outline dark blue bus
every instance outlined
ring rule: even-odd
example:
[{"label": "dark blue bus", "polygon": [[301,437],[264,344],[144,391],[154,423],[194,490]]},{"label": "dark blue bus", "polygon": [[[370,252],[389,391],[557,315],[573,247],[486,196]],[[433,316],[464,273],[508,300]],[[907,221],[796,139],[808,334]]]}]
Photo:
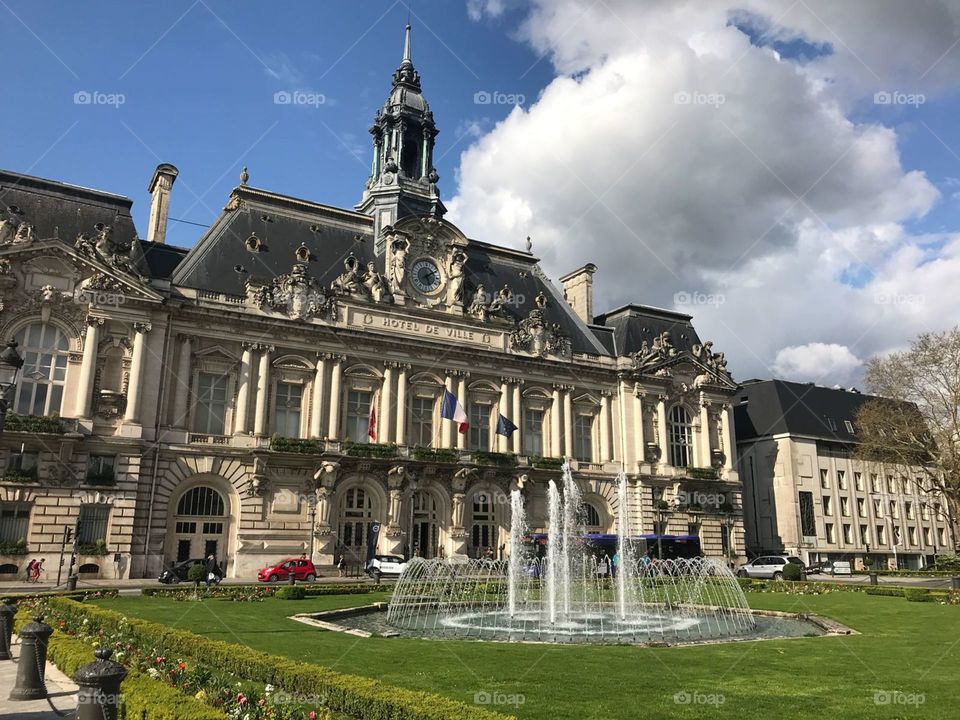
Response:
[{"label": "dark blue bus", "polygon": [[[629,538],[635,557],[646,554],[653,559],[658,558],[662,559],[691,558],[703,556],[699,537],[694,535],[666,535],[646,534]],[[617,534],[587,533],[579,536],[579,540],[596,556],[601,557],[605,555],[612,558],[618,552],[618,538]],[[546,555],[547,533],[534,533],[525,537],[525,544],[533,545],[537,558]]]}]

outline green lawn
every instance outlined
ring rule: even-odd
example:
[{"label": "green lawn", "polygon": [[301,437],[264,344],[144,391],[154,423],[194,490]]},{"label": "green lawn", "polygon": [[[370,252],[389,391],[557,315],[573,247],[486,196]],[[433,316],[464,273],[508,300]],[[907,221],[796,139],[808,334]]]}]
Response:
[{"label": "green lawn", "polygon": [[[436,692],[471,704],[477,692],[523,697],[523,703],[491,708],[523,718],[550,720],[600,718],[771,718],[939,718],[956,717],[960,668],[960,607],[907,602],[903,599],[842,592],[819,596],[747,593],[752,607],[797,612],[811,611],[827,615],[863,633],[857,636],[760,641],[655,649],[626,646],[562,646],[389,638],[360,639],[346,634],[316,630],[285,618],[289,615],[383,600],[383,595],[331,596],[298,601],[267,600],[261,603],[238,603],[221,600],[182,602],[158,598],[120,598],[97,601],[102,606],[211,637],[245,644],[263,651],[322,664],[344,672],[375,677],[396,685]],[[875,692],[910,701],[922,695],[922,704],[876,704]],[[697,698],[701,703],[677,704],[677,693]],[[703,704],[720,696],[723,704]]]}]

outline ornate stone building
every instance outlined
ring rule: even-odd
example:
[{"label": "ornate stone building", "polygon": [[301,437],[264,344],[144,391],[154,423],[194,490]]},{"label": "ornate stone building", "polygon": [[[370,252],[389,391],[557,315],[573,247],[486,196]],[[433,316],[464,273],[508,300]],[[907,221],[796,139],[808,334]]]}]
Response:
[{"label": "ornate stone building", "polygon": [[[217,552],[229,576],[249,577],[266,562],[305,552],[322,564],[365,557],[369,523],[383,522],[377,551],[432,556],[501,553],[509,522],[508,490],[523,487],[533,531],[544,528],[546,481],[558,477],[561,458],[569,457],[583,492],[587,530],[614,533],[617,473],[627,475],[631,534],[697,534],[707,555],[742,555],[742,525],[730,402],[737,393],[722,355],[700,340],[687,315],[633,304],[593,317],[593,264],[571,272],[558,288],[543,273],[529,243],[523,252],[472,239],[445,219],[432,160],[437,129],[410,57],[408,32],[406,50],[387,101],[374,120],[372,171],[356,209],[337,208],[251,186],[246,169],[218,218],[189,251],[164,244],[168,203],[178,172],[172,165],[159,165],[149,185],[152,202],[147,240],[138,238],[125,197],[8,172],[0,173],[0,334],[16,339],[26,362],[0,448],[0,567],[11,574],[35,556],[54,556],[65,528],[81,518],[81,565],[104,576],[153,576],[166,561]],[[466,433],[440,414],[445,390],[455,396],[468,414]],[[507,437],[496,432],[501,414],[518,428]]]}]

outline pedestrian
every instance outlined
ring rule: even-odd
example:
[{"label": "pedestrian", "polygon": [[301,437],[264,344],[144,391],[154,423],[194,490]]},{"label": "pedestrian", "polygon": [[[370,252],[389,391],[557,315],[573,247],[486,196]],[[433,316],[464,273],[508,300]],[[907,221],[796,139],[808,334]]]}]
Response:
[{"label": "pedestrian", "polygon": [[34,582],[39,582],[41,574],[43,567],[43,563],[45,562],[45,558],[41,558],[40,560],[35,563],[33,570],[34,578]]},{"label": "pedestrian", "polygon": [[31,559],[26,569],[26,578],[29,583],[33,580],[33,571],[36,564],[36,560]]},{"label": "pedestrian", "polygon": [[339,577],[344,577],[345,569],[345,557],[341,554],[338,561],[336,565],[337,569],[338,569]]},{"label": "pedestrian", "polygon": [[206,586],[209,588],[211,584],[217,582],[219,568],[213,553],[208,555],[205,568],[206,572]]}]

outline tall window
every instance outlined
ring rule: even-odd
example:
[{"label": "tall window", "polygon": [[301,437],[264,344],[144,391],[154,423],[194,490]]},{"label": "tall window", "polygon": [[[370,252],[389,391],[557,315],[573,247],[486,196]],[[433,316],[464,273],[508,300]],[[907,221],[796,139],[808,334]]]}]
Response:
[{"label": "tall window", "polygon": [[435,397],[412,397],[411,405],[410,442],[412,446],[433,447],[433,418],[435,402]]},{"label": "tall window", "polygon": [[844,470],[838,470],[837,473],[838,485],[841,490],[847,490],[847,485],[846,474]]},{"label": "tall window", "polygon": [[524,454],[532,456],[542,456],[544,452],[543,434],[544,418],[544,411],[537,409],[528,409],[524,410],[522,436],[523,450]]},{"label": "tall window", "polygon": [[0,508],[0,543],[15,543],[26,540],[28,531],[31,506],[27,503],[1,503]]},{"label": "tall window", "polygon": [[282,382],[277,384],[275,406],[275,413],[274,430],[282,436],[296,438],[300,437],[303,393],[303,384]]},{"label": "tall window", "polygon": [[855,486],[856,491],[863,491],[864,489],[863,476],[862,472],[854,472]]},{"label": "tall window", "polygon": [[471,403],[469,414],[469,438],[470,448],[476,450],[489,450],[490,446],[490,428],[491,406],[486,404],[475,403]]},{"label": "tall window", "polygon": [[69,340],[55,325],[37,322],[29,325],[14,336],[24,361],[13,407],[18,414],[44,416],[60,413],[68,358]]},{"label": "tall window", "polygon": [[685,408],[678,405],[671,409],[669,419],[669,446],[670,464],[676,467],[687,467],[691,464],[692,454],[692,426],[689,415]]},{"label": "tall window", "polygon": [[801,535],[805,537],[812,537],[816,535],[816,528],[814,507],[813,496],[812,492],[801,491],[798,495],[799,499],[799,504],[801,527]]},{"label": "tall window", "polygon": [[39,453],[35,451],[27,451],[20,449],[14,449],[9,456],[7,470],[16,475],[23,477],[31,477],[36,479],[39,459]]},{"label": "tall window", "polygon": [[94,544],[101,540],[106,540],[109,511],[109,506],[104,504],[81,505],[79,514],[80,526],[77,540],[78,544]]},{"label": "tall window", "polygon": [[597,532],[601,530],[601,526],[600,515],[596,507],[589,503],[583,503],[583,518],[586,529],[591,532]]},{"label": "tall window", "polygon": [[868,526],[860,524],[859,528],[860,544],[865,545],[869,544]]},{"label": "tall window", "polygon": [[353,442],[362,443],[369,441],[368,431],[369,427],[372,396],[371,392],[352,390],[348,392],[346,419],[347,424],[346,431],[346,437]]},{"label": "tall window", "polygon": [[193,426],[194,432],[215,435],[225,435],[227,400],[227,376],[213,373],[199,373],[197,385],[197,396],[194,411]]},{"label": "tall window", "polygon": [[871,492],[876,493],[880,492],[880,483],[878,475],[874,473],[871,473],[870,478]]},{"label": "tall window", "polygon": [[592,432],[594,419],[592,415],[583,415],[581,414],[574,417],[574,456],[577,460],[585,462],[592,462],[593,458],[593,443]]},{"label": "tall window", "polygon": [[820,479],[821,487],[825,489],[829,487],[829,471],[826,469],[820,469]]}]

